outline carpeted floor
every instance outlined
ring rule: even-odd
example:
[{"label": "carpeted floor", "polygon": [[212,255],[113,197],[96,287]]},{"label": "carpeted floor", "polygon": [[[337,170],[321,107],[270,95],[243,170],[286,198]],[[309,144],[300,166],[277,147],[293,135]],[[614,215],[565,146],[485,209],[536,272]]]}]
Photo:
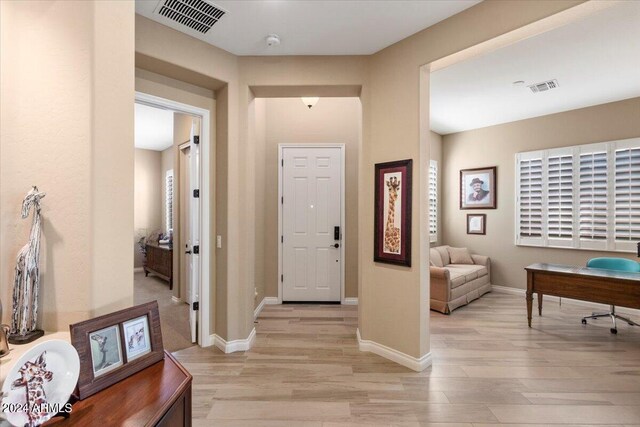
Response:
[{"label": "carpeted floor", "polygon": [[168,283],[152,275],[145,277],[144,273],[140,272],[134,274],[134,304],[140,304],[156,300],[158,301],[164,348],[170,352],[184,349],[193,345],[190,340],[189,321],[189,308],[187,304],[183,303],[177,303],[172,301],[172,293],[169,289]]}]

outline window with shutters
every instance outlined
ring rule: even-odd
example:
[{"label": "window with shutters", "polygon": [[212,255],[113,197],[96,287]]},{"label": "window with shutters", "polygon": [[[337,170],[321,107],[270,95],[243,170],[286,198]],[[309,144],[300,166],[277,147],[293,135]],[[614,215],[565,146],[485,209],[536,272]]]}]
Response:
[{"label": "window with shutters", "polygon": [[438,182],[438,168],[437,161],[431,159],[429,170],[429,184],[428,186],[429,190],[428,199],[429,207],[428,211],[429,215],[429,222],[430,242],[437,242],[438,218],[437,212],[438,208],[438,204],[437,200],[438,194],[437,188]]},{"label": "window with shutters", "polygon": [[634,251],[640,238],[640,138],[626,140],[520,153],[516,155],[516,245],[541,246],[629,252]]},{"label": "window with shutters", "polygon": [[549,238],[568,239],[573,239],[573,160],[571,155],[557,155],[548,157],[547,162],[548,177],[547,180],[547,214],[548,234]]},{"label": "window with shutters", "polygon": [[623,241],[640,241],[640,147],[619,149],[615,151],[615,225],[614,231],[616,240]]},{"label": "window with shutters", "polygon": [[166,233],[169,234],[173,229],[173,200],[174,178],[173,170],[167,170],[165,178],[165,215]]}]

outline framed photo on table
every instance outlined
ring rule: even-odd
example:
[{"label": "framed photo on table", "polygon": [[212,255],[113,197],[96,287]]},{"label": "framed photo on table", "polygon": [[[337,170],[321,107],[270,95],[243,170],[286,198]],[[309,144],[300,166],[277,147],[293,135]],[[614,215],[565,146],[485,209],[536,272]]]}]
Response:
[{"label": "framed photo on table", "polygon": [[467,214],[467,234],[471,234],[486,235],[486,214]]},{"label": "framed photo on table", "polygon": [[460,209],[497,209],[497,167],[491,167],[481,168],[460,170]]},{"label": "framed photo on table", "polygon": [[106,388],[163,359],[164,354],[158,307],[158,302],[154,301],[70,325],[71,342],[77,351],[80,359],[80,373],[78,381],[78,396],[82,400]]},{"label": "framed photo on table", "polygon": [[375,164],[375,207],[374,220],[375,224],[374,235],[374,261],[379,262],[407,266],[411,266],[411,225],[412,171],[412,159]]}]

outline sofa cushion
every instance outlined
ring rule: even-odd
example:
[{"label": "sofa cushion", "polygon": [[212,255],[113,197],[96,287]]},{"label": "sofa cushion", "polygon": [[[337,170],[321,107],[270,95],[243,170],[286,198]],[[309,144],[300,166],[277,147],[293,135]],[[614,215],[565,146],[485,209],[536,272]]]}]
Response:
[{"label": "sofa cushion", "polygon": [[434,248],[432,248],[439,252],[442,261],[444,266],[445,266],[451,262],[448,250],[449,246],[439,246]]},{"label": "sofa cushion", "polygon": [[467,248],[459,248],[449,247],[448,252],[450,256],[450,264],[466,264],[473,265],[474,263],[472,258]]},{"label": "sofa cushion", "polygon": [[450,273],[451,285],[452,289],[483,276],[487,275],[487,271],[486,267],[477,265],[457,264],[450,264],[445,267]]},{"label": "sofa cushion", "polygon": [[430,252],[430,264],[431,266],[440,267],[440,268],[444,267],[444,264],[440,255],[439,251],[431,247]]}]

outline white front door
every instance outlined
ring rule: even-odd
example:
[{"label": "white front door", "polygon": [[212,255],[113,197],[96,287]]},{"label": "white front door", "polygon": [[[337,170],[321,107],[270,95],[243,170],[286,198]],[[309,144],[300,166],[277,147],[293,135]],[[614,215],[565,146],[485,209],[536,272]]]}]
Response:
[{"label": "white front door", "polygon": [[282,264],[282,301],[341,301],[341,260],[342,208],[342,150],[338,147],[282,147],[282,154]]}]

